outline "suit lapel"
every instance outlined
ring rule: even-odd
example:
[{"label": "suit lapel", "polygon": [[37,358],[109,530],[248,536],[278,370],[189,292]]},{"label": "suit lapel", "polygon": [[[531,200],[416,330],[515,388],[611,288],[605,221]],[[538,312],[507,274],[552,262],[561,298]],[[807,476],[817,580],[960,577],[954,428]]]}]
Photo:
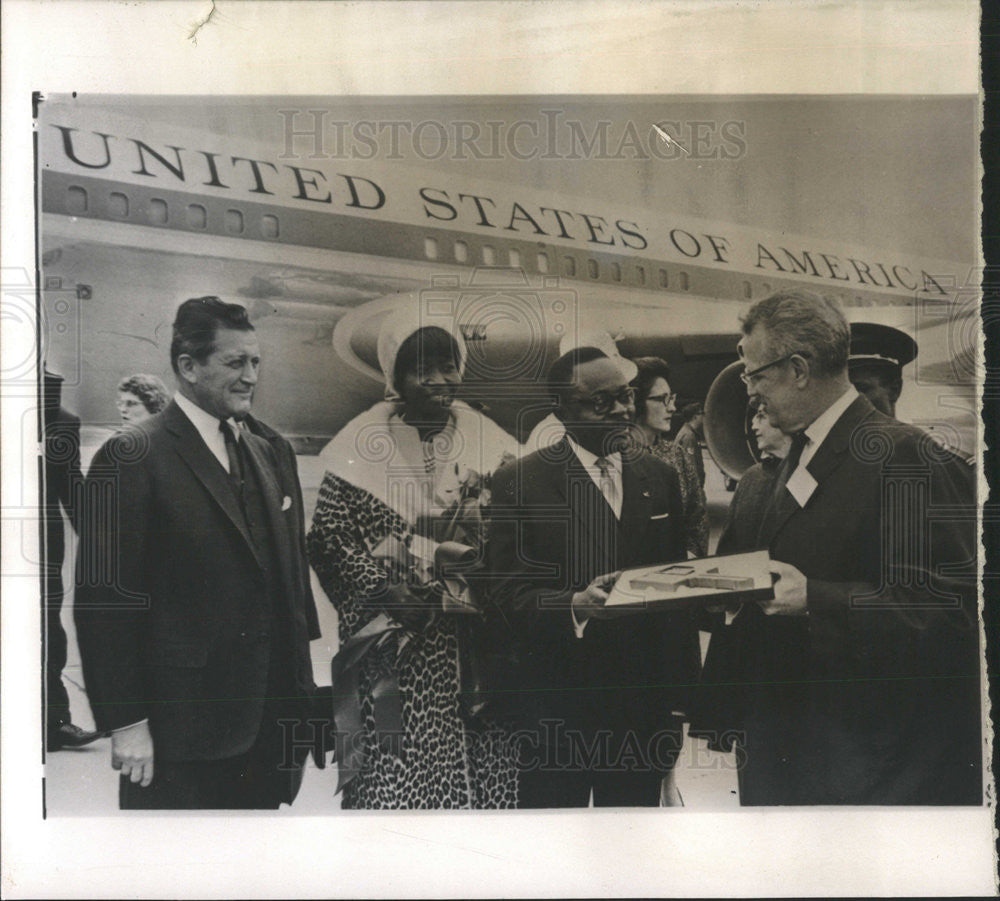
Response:
[{"label": "suit lapel", "polygon": [[[819,486],[844,462],[854,430],[875,410],[865,396],[859,396],[839,418],[805,468]],[[778,497],[772,501],[774,508],[764,520],[764,529],[768,533],[760,536],[763,546],[770,546],[784,527],[801,508],[786,486]]]},{"label": "suit lapel", "polygon": [[616,545],[614,534],[618,526],[614,513],[601,492],[565,438],[551,450],[553,474],[551,481],[566,504],[575,523],[573,534],[579,536],[579,541],[574,545],[579,553],[585,548],[601,555],[609,554]]},{"label": "suit lapel", "polygon": [[291,598],[290,586],[293,584],[290,569],[291,558],[288,532],[282,514],[282,494],[274,471],[267,458],[267,451],[271,449],[266,440],[243,429],[241,438],[245,443],[246,459],[252,468],[260,486],[268,518],[269,532],[276,549],[283,583],[287,588],[283,593],[285,597]]},{"label": "suit lapel", "polygon": [[209,449],[193,424],[179,407],[173,401],[162,414],[167,429],[175,438],[175,449],[216,504],[220,507],[232,524],[240,533],[259,566],[264,567],[264,562],[259,559],[232,487],[225,471]]},{"label": "suit lapel", "polygon": [[619,526],[622,536],[636,536],[636,541],[643,534],[652,512],[652,487],[647,468],[643,466],[641,458],[628,462],[626,453],[623,457],[623,475],[622,479],[623,495],[622,512]]}]

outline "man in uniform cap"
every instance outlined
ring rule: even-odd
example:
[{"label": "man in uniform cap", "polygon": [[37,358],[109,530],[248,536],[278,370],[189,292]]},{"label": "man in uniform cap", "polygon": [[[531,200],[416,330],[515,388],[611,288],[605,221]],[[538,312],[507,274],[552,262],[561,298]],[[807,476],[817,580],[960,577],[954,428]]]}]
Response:
[{"label": "man in uniform cap", "polygon": [[865,322],[850,324],[851,339],[848,366],[849,379],[858,391],[869,399],[875,408],[886,415],[895,418],[895,406],[902,391],[902,368],[915,359],[917,352],[917,345],[914,339],[898,329],[886,325]]}]

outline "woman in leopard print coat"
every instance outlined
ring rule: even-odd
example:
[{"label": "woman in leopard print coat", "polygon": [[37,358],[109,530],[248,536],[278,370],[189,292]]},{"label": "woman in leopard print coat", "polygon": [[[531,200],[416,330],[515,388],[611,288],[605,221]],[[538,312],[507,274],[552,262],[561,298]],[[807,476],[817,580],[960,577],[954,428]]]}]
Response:
[{"label": "woman in leopard print coat", "polygon": [[[477,484],[518,448],[516,442],[488,418],[455,399],[465,357],[462,338],[438,327],[423,326],[411,311],[391,316],[380,331],[377,351],[387,384],[386,399],[347,425],[322,453],[327,468],[307,542],[310,560],[326,593],[338,610],[341,643],[352,639],[381,616],[396,628],[363,659],[359,683],[363,765],[343,788],[343,808],[495,808],[516,806],[516,761],[509,735],[494,725],[465,716],[459,704],[459,647],[455,616],[416,608],[392,585],[385,559],[376,553],[388,540],[424,561],[433,559],[436,528],[445,514],[452,515],[471,484]],[[397,681],[402,710],[399,734],[387,736],[377,725],[378,685],[386,674]]]}]

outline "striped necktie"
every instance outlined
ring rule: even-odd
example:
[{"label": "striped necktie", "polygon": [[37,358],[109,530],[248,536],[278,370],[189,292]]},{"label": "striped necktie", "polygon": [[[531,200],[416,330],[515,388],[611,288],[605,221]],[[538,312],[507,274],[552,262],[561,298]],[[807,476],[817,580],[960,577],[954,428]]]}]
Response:
[{"label": "striped necktie", "polygon": [[620,516],[620,501],[618,495],[618,487],[616,483],[614,470],[610,461],[604,457],[600,457],[594,462],[600,472],[600,490],[617,518]]}]

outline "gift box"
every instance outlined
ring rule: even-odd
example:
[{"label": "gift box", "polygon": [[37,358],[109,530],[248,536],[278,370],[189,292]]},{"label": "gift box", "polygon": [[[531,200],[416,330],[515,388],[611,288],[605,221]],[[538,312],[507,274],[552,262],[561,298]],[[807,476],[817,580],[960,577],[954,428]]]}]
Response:
[{"label": "gift box", "polygon": [[609,593],[606,607],[646,607],[658,609],[677,609],[770,600],[774,598],[769,556],[766,549],[742,554],[706,557],[627,570],[621,573]]}]

